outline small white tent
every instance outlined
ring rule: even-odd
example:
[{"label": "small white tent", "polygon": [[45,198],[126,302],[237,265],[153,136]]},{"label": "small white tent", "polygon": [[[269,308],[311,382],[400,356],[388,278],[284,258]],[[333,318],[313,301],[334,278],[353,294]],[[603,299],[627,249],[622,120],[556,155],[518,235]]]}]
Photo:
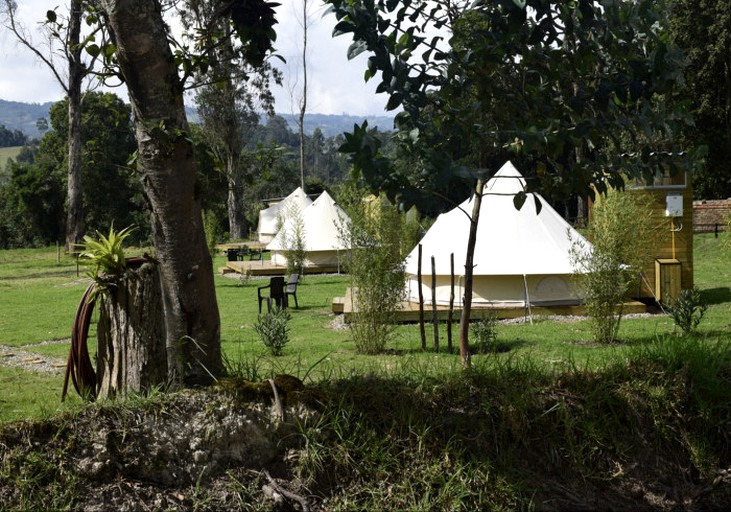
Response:
[{"label": "small white tent", "polygon": [[[530,194],[520,210],[514,207],[513,197],[525,188],[525,180],[511,162],[507,162],[486,184],[480,212],[474,258],[472,304],[540,305],[577,303],[581,295],[570,276],[574,271],[569,254],[573,241],[578,241],[586,251],[591,250],[591,244],[575,230],[538,194],[534,196],[543,206],[537,215],[534,201]],[[450,253],[454,253],[455,281],[455,305],[461,305],[464,285],[464,267],[473,201],[472,197],[456,208],[439,216],[420,242],[422,246],[422,289],[425,303],[431,303],[431,257],[435,256],[436,280],[435,296],[437,304],[449,304],[451,283]],[[405,260],[407,297],[411,301],[418,301],[418,246]]]},{"label": "small white tent", "polygon": [[[300,217],[301,221],[300,225],[305,249],[308,255],[304,266],[338,266],[349,250],[341,236],[340,230],[347,227],[350,219],[347,215],[335,202],[327,192],[323,192],[312,204],[303,210]],[[276,265],[286,265],[286,258],[283,253],[286,248],[286,237],[292,237],[296,229],[297,218],[287,218],[280,230],[266,248],[272,252],[271,260]]]},{"label": "small white tent", "polygon": [[301,187],[299,187],[281,201],[272,205],[266,209],[260,210],[257,230],[259,241],[263,243],[268,243],[274,238],[281,223],[284,222],[287,213],[290,208],[297,208],[300,213],[313,202],[306,194]]}]

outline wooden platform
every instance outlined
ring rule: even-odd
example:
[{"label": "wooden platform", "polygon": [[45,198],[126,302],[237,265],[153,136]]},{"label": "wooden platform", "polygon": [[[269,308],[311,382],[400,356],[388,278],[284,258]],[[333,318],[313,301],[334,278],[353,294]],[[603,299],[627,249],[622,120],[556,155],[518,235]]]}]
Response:
[{"label": "wooden platform", "polygon": [[[580,305],[559,305],[531,306],[529,311],[527,307],[508,304],[496,304],[492,305],[473,305],[471,312],[471,319],[478,320],[486,317],[490,314],[496,313],[500,319],[506,319],[533,316],[562,315],[585,315],[584,307]],[[353,312],[353,306],[351,290],[347,289],[344,297],[335,297],[332,302],[332,312],[338,314],[343,314],[346,323],[350,322]],[[402,323],[419,322],[419,307],[417,302],[402,302],[397,313],[397,321]],[[637,301],[625,302],[623,313],[644,313],[654,311],[653,307]],[[449,313],[449,307],[437,305],[437,316],[440,321],[446,321]],[[433,314],[431,304],[424,304],[424,318],[426,322],[430,322]],[[455,307],[453,311],[453,321],[458,322],[461,314],[461,308]]]},{"label": "wooden platform", "polygon": [[[270,276],[285,275],[287,272],[287,266],[273,264],[271,260],[259,260],[249,261],[246,260],[242,261],[229,261],[222,271],[222,273],[233,272],[249,276]],[[313,274],[337,273],[343,270],[334,265],[332,266],[309,266],[304,268],[304,273],[308,275]]]}]

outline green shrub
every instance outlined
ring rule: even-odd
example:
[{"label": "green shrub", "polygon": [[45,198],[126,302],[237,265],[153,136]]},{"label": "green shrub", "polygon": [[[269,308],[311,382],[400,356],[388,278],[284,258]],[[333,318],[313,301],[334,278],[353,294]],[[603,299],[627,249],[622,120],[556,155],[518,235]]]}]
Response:
[{"label": "green shrub", "polygon": [[290,328],[288,323],[291,318],[289,312],[285,309],[274,308],[274,310],[263,315],[259,315],[257,321],[254,326],[255,330],[264,344],[273,356],[280,356],[285,346],[289,341],[289,336]]},{"label": "green shrub", "polygon": [[475,341],[475,349],[478,349],[484,352],[492,352],[496,351],[498,317],[497,313],[490,311],[486,317],[479,320],[474,321],[470,324],[472,337]]},{"label": "green shrub", "polygon": [[397,325],[395,315],[403,296],[405,278],[404,267],[403,243],[405,224],[405,216],[385,200],[379,198],[367,204],[359,201],[349,209],[350,223],[341,230],[341,236],[345,237],[351,249],[350,257],[346,263],[346,268],[350,276],[354,308],[350,330],[357,352],[364,354],[376,354],[382,352],[395,333]]},{"label": "green shrub", "polygon": [[594,341],[606,344],[616,341],[628,291],[646,264],[657,234],[656,224],[651,207],[652,199],[648,194],[635,191],[631,193],[611,190],[594,205],[588,233],[594,249],[590,252],[583,251],[582,241],[574,241],[570,256],[576,272],[575,277],[583,288],[585,307]]},{"label": "green shrub", "polygon": [[668,308],[673,318],[675,325],[681,329],[684,334],[689,334],[696,330],[704,315],[708,307],[703,299],[699,289],[696,286],[691,289],[683,289],[679,294],[678,298],[673,300]]},{"label": "green shrub", "polygon": [[[283,249],[282,253],[286,260],[288,274],[297,273],[302,276],[304,267],[308,254],[305,243],[306,237],[306,232],[302,215],[299,209],[296,205],[290,205],[284,214],[284,217],[280,217],[279,224],[280,224],[283,238]],[[284,222],[283,218],[289,219],[287,223]]]},{"label": "green shrub", "polygon": [[219,234],[219,228],[218,221],[213,211],[207,210],[202,211],[203,222],[203,226],[206,239],[206,243],[210,256],[214,257],[216,253],[216,246],[218,242]]}]

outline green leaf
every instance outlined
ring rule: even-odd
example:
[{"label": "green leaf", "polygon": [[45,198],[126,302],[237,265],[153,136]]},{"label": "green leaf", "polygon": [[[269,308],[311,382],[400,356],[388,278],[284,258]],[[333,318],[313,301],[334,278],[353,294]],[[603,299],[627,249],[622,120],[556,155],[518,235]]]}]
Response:
[{"label": "green leaf", "polygon": [[365,42],[361,41],[354,41],[349,47],[347,51],[347,57],[350,61],[362,53],[367,50],[367,46]]},{"label": "green leaf", "polygon": [[513,200],[514,206],[517,210],[521,210],[527,198],[526,192],[522,191],[518,193],[513,197]]},{"label": "green leaf", "polygon": [[93,57],[97,57],[100,53],[100,49],[98,45],[96,44],[90,44],[85,47],[86,52]]},{"label": "green leaf", "polygon": [[46,16],[47,22],[51,23],[55,23],[57,20],[57,15],[55,11],[53,10],[48,10],[46,14]]}]

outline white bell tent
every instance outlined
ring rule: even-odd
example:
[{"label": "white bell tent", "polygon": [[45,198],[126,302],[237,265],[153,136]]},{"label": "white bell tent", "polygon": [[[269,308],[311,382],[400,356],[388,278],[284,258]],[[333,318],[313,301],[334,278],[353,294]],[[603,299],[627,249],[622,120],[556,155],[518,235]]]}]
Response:
[{"label": "white bell tent", "polygon": [[[327,192],[323,192],[312,204],[303,210],[300,216],[299,225],[307,254],[304,267],[325,266],[340,267],[340,263],[349,251],[341,235],[341,230],[346,228],[350,220],[348,216],[335,202]],[[287,246],[287,238],[295,236],[298,222],[296,216],[286,219],[280,230],[266,248],[272,252],[271,259],[275,265],[286,265],[287,261],[284,252]]]},{"label": "white bell tent", "polygon": [[[580,243],[583,251],[591,251],[591,244],[575,230],[538,194],[532,194],[543,205],[538,215],[531,193],[520,210],[516,209],[513,200],[514,196],[525,189],[525,180],[509,160],[485,185],[481,207],[475,248],[472,304],[477,305],[497,305],[516,306],[574,304],[579,301],[581,294],[571,278],[574,271],[569,254],[574,240]],[[431,256],[435,257],[436,280],[435,295],[436,303],[442,305],[449,304],[451,281],[450,253],[454,253],[455,293],[455,306],[461,306],[464,286],[464,268],[473,202],[473,198],[469,198],[457,208],[439,216],[420,242],[422,246],[422,288],[425,304],[431,303]],[[405,266],[407,277],[406,290],[409,301],[418,301],[418,246],[406,257]]]},{"label": "white bell tent", "polygon": [[257,230],[259,241],[263,243],[267,243],[271,241],[276,234],[279,227],[284,221],[288,212],[295,207],[300,213],[313,202],[306,194],[301,187],[299,187],[281,201],[272,205],[265,209],[260,210]]}]

